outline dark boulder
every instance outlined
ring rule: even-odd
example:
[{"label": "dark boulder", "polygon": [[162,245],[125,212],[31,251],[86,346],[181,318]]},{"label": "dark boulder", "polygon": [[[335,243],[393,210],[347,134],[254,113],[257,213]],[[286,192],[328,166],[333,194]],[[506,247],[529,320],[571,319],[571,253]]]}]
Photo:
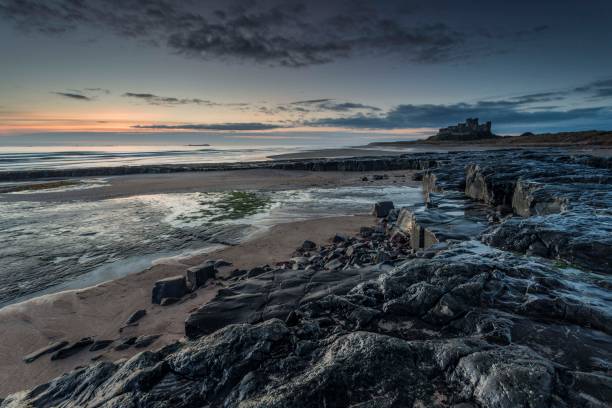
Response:
[{"label": "dark boulder", "polygon": [[[206,284],[209,279],[214,279],[217,272],[214,261],[208,261],[198,265],[187,269],[186,274],[186,284],[190,291],[196,290],[198,288]],[[175,297],[182,297],[180,296],[172,296]]]},{"label": "dark boulder", "polygon": [[188,293],[185,277],[180,275],[178,276],[171,277],[157,281],[154,286],[152,292],[152,303],[157,304],[161,304],[162,299],[167,298],[180,298]]},{"label": "dark boulder", "polygon": [[372,213],[375,217],[379,218],[383,218],[388,216],[391,210],[395,209],[393,202],[391,201],[380,201],[382,202],[378,202],[373,205]]},{"label": "dark boulder", "polygon": [[51,356],[51,360],[55,360],[64,359],[69,357],[92,345],[94,342],[93,338],[89,337],[85,337],[67,347],[58,350]]}]

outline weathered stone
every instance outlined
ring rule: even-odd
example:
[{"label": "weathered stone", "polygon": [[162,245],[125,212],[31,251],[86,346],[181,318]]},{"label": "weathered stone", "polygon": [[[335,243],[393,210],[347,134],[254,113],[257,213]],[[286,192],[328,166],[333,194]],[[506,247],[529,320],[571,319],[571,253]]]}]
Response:
[{"label": "weathered stone", "polygon": [[98,351],[104,349],[114,342],[114,340],[96,340],[91,346],[89,349],[90,352]]},{"label": "weathered stone", "polygon": [[166,298],[162,298],[160,302],[160,306],[169,306],[178,303],[181,299],[182,298],[170,297],[164,297]]},{"label": "weathered stone", "polygon": [[133,346],[136,348],[142,348],[147,347],[154,343],[160,336],[161,335],[142,335],[137,338],[134,342]]},{"label": "weathered stone", "polygon": [[131,325],[135,323],[141,319],[146,315],[146,311],[145,309],[141,309],[136,311],[131,315],[129,316],[126,322],[126,325]]},{"label": "weathered stone", "polygon": [[391,210],[395,209],[393,202],[391,201],[380,201],[382,202],[378,202],[373,205],[372,213],[375,217],[379,218],[383,218],[388,216]]},{"label": "weathered stone", "polygon": [[313,242],[308,240],[305,240],[300,247],[302,250],[309,251],[315,250],[317,246],[316,243]]},{"label": "weathered stone", "polygon": [[134,345],[138,337],[134,336],[133,336],[123,340],[123,341],[114,348],[115,350],[119,351],[127,349]]},{"label": "weathered stone", "polygon": [[34,361],[40,357],[46,354],[53,353],[63,348],[70,343],[66,341],[59,341],[50,344],[27,355],[22,358],[25,363],[30,363]]},{"label": "weathered stone", "polygon": [[214,267],[216,268],[220,268],[230,266],[232,266],[232,263],[228,261],[221,259],[220,260],[216,260],[214,263]]},{"label": "weathered stone", "polygon": [[152,303],[156,304],[160,304],[163,298],[180,298],[188,293],[185,277],[180,275],[160,280],[155,283],[152,292]]},{"label": "weathered stone", "polygon": [[69,357],[77,353],[93,344],[94,342],[93,338],[89,337],[85,337],[74,343],[66,347],[62,348],[58,350],[51,356],[51,360],[55,360],[64,359]]},{"label": "weathered stone", "polygon": [[[186,284],[190,291],[193,291],[202,286],[206,284],[209,279],[214,279],[216,275],[217,271],[215,267],[215,262],[208,261],[198,265],[187,269],[186,274]],[[180,296],[166,296],[169,297],[182,297]]]}]

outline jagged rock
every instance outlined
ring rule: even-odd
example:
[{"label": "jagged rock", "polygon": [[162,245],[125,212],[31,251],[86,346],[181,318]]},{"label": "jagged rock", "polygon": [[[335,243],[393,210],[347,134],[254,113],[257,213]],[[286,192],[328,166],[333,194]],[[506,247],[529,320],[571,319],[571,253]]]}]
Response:
[{"label": "jagged rock", "polygon": [[77,353],[93,344],[94,342],[93,338],[89,337],[85,337],[74,343],[69,346],[62,348],[58,350],[51,356],[51,360],[55,360],[64,359],[69,357]]},{"label": "jagged rock", "polygon": [[391,201],[382,201],[374,204],[372,211],[372,213],[375,217],[379,218],[383,218],[388,216],[391,210],[395,209],[393,202]]},{"label": "jagged rock", "polygon": [[480,405],[488,407],[549,407],[553,386],[555,370],[550,362],[526,347],[511,345],[507,347],[477,352],[464,357],[459,362],[453,373],[454,378],[468,382],[462,391],[463,396],[474,398]]},{"label": "jagged rock", "polygon": [[27,355],[22,358],[25,363],[30,363],[34,361],[40,357],[46,354],[53,353],[63,348],[70,343],[67,341],[59,341],[50,344]]},{"label": "jagged rock", "polygon": [[167,298],[180,298],[188,293],[185,276],[176,276],[164,279],[155,282],[152,292],[152,303],[157,304],[161,303],[162,299]]},{"label": "jagged rock", "polygon": [[[214,261],[208,261],[198,265],[187,269],[186,274],[186,284],[190,291],[193,291],[198,288],[206,284],[209,279],[214,279],[217,272]],[[182,297],[180,296],[166,296],[169,297]]]},{"label": "jagged rock", "polygon": [[[556,311],[570,308],[549,305],[538,308],[537,321],[525,303],[535,298],[561,298],[576,311],[590,307],[590,316],[609,316],[605,298],[591,304],[599,293],[594,285],[558,284],[559,273],[553,266],[490,248],[475,240],[441,246],[431,259],[413,259],[387,270],[319,272],[301,277],[302,271],[272,270],[221,290],[217,298],[191,318],[208,329],[208,335],[115,363],[101,362],[74,371],[36,389],[10,396],[3,402],[3,408],[30,404],[36,406],[123,406],[128,403],[138,406],[250,406],[254,407],[383,406],[433,406],[443,400],[447,406],[512,407],[516,406],[547,407],[555,401],[564,406],[602,406],[609,402],[610,379],[600,372],[612,355],[607,345],[612,341],[603,324],[596,328],[585,314],[579,319]],[[284,319],[264,318],[281,305],[286,305]],[[241,318],[262,323],[231,324],[241,306],[244,313]],[[445,305],[452,311],[452,319],[429,319],[429,315],[446,316]],[[207,333],[192,331],[192,338]],[[578,274],[563,279],[579,279]],[[575,299],[583,299],[581,309]]]}]

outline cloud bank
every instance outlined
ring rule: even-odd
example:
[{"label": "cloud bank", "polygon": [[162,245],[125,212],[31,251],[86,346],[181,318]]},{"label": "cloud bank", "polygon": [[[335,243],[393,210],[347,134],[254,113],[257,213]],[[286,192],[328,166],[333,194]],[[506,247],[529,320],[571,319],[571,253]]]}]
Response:
[{"label": "cloud bank", "polygon": [[404,1],[390,0],[375,2],[313,1],[257,1],[247,0],[227,2],[225,7],[212,2],[178,2],[166,0],[26,0],[0,0],[0,17],[22,30],[57,35],[95,28],[126,38],[142,40],[146,43],[165,47],[175,54],[207,60],[239,60],[286,67],[299,67],[322,64],[361,55],[395,55],[406,61],[429,64],[460,60],[497,52],[517,41],[523,41],[546,31],[548,27],[544,25],[512,31],[498,26],[493,35],[485,26],[470,30],[456,25],[454,20],[442,20],[436,15],[419,16],[420,8]]}]

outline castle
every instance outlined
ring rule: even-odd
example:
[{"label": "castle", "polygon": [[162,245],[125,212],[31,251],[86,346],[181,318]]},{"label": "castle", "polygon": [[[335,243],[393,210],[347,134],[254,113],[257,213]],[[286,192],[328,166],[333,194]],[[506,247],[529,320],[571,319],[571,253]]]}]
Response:
[{"label": "castle", "polygon": [[439,129],[438,134],[429,138],[428,140],[465,140],[484,139],[494,137],[493,133],[491,131],[492,124],[490,120],[483,124],[479,124],[479,118],[468,118],[464,123],[460,123],[457,125]]}]

